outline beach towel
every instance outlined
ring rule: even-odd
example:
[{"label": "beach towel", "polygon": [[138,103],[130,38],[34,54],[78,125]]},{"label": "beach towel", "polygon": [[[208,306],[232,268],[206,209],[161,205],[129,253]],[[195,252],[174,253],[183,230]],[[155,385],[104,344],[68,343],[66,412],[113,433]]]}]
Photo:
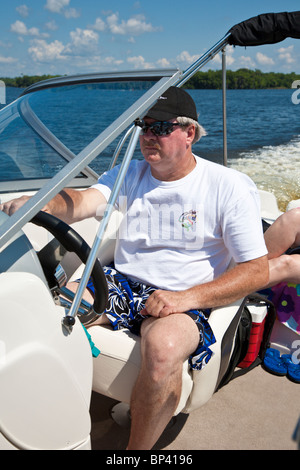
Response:
[{"label": "beach towel", "polygon": [[281,283],[269,289],[271,290],[269,297],[276,307],[277,313],[277,320],[295,332],[300,336],[300,284],[293,284]]}]

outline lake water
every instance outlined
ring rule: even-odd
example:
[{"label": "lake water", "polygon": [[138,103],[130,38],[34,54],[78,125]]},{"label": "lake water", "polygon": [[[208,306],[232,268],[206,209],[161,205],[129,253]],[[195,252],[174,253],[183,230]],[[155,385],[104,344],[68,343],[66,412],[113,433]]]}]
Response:
[{"label": "lake water", "polygon": [[[228,151],[228,166],[238,169],[248,174],[255,182],[260,189],[265,189],[274,193],[278,200],[280,208],[284,209],[289,200],[300,198],[300,104],[296,104],[294,88],[289,90],[227,90],[227,129]],[[194,146],[194,152],[198,155],[222,164],[223,153],[222,92],[218,90],[191,90],[190,93],[195,101],[200,116],[199,121],[205,128],[208,135]],[[118,93],[128,93],[128,99],[135,99],[142,93],[138,91],[123,91],[101,90],[103,97],[101,102],[112,108],[118,103]],[[68,118],[68,132],[62,131],[62,139],[76,153],[82,149],[78,144],[78,132],[69,128],[69,124],[73,120]],[[16,99],[23,90],[12,88],[7,88],[6,93],[7,104]],[[84,141],[88,142],[95,134],[89,136],[90,126],[84,125]],[[62,124],[51,122],[51,113],[48,117],[50,127]],[[94,163],[95,170],[101,171],[101,163]],[[72,108],[69,104],[67,109],[69,114]]]}]

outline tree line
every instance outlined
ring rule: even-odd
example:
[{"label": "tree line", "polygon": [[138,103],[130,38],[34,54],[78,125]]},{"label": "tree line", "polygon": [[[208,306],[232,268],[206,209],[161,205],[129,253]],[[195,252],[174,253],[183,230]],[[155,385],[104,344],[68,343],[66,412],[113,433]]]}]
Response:
[{"label": "tree line", "polygon": [[4,78],[0,78],[4,82],[6,86],[21,88],[25,88],[37,82],[57,77],[58,76],[48,75],[43,75],[39,76],[37,75],[33,76],[23,75],[22,76],[13,78],[9,78],[5,77]]},{"label": "tree line", "polygon": [[[293,82],[300,79],[300,75],[294,72],[286,74],[282,73],[270,72],[264,73],[257,69],[253,70],[243,68],[236,71],[227,70],[226,79],[228,89],[258,89],[281,88],[290,88]],[[222,89],[222,70],[209,70],[205,72],[198,72],[185,84],[185,88],[192,89]],[[0,78],[8,86],[21,88],[25,88],[39,81],[57,77],[52,75],[32,76],[24,75],[20,77],[10,78]],[[123,88],[129,85],[124,83],[112,84],[102,84],[109,88],[114,88],[118,87]],[[141,82],[130,82],[130,88],[141,88]]]},{"label": "tree line", "polygon": [[[253,70],[243,68],[236,71],[227,70],[226,75],[226,84],[228,89],[258,89],[281,88],[291,88],[292,84],[295,80],[300,79],[300,75],[293,72],[288,74],[271,72],[264,73],[257,69]],[[210,71],[196,73],[186,84],[186,88],[193,89],[222,89],[222,70],[216,70],[218,71],[208,70]]]}]

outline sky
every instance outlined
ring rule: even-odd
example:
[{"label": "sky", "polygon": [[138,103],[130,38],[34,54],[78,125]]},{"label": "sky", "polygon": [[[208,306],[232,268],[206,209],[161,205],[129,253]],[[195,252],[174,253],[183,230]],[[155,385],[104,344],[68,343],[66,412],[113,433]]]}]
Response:
[{"label": "sky", "polygon": [[[264,13],[300,10],[299,0],[185,0],[114,0],[110,1],[94,0],[2,0],[0,8],[0,76],[7,77],[48,74],[57,75],[115,71],[143,70],[153,68],[179,68],[184,71],[198,58],[221,39],[232,26],[251,17]],[[283,43],[249,48],[227,47],[227,68],[233,70],[241,68],[259,69],[264,72],[300,73],[300,40],[287,38]],[[221,59],[218,55],[205,69],[221,69]]]}]

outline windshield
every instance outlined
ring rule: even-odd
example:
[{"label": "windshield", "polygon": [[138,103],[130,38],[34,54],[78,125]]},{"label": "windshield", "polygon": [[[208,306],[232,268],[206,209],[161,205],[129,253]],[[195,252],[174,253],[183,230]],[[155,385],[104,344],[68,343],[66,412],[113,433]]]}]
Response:
[{"label": "windshield", "polygon": [[[31,185],[32,189],[41,187],[43,180],[51,178],[56,174],[114,121],[153,85],[153,81],[148,81],[101,83],[85,83],[40,89],[24,95],[1,111],[0,118],[0,184],[3,190],[9,191],[9,183],[14,181],[18,186],[19,190],[25,189],[21,182],[35,180],[35,184]],[[91,163],[91,170],[87,169],[77,176],[75,185],[88,185],[97,179],[97,174],[101,173],[108,168],[116,146],[118,142],[113,142],[104,152]]]},{"label": "windshield", "polygon": [[145,89],[137,90],[114,89],[115,84],[111,84],[111,88],[107,88],[108,84],[80,84],[82,85],[66,86],[42,90],[36,93],[29,95],[29,103],[31,108],[37,116],[54,135],[76,155],[81,151],[97,136],[114,121],[141,96],[149,86],[145,85]]},{"label": "windshield", "polygon": [[66,161],[52,148],[44,142],[24,120],[20,114],[20,108],[16,101],[13,105],[2,111],[2,118],[0,122],[0,182],[27,179],[51,178],[60,169],[65,165]]}]

